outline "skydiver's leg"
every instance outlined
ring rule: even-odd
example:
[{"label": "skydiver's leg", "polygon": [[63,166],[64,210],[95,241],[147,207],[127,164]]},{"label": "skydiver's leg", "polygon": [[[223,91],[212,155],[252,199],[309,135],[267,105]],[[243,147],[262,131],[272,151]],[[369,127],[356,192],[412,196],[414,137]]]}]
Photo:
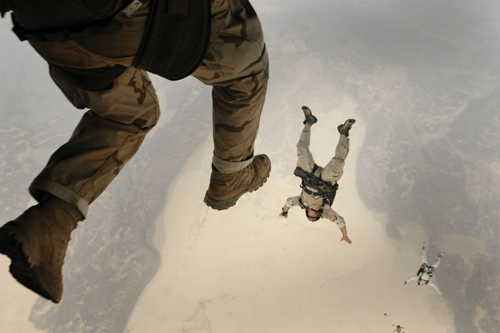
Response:
[{"label": "skydiver's leg", "polygon": [[305,119],[303,123],[305,125],[301,134],[297,146],[297,153],[298,159],[297,166],[303,170],[307,172],[311,172],[314,168],[315,164],[313,157],[309,149],[310,143],[311,129],[312,125],[317,122],[317,118],[313,115],[311,110],[307,106],[303,106],[302,109],[304,113]]},{"label": "skydiver's leg", "polygon": [[86,217],[89,205],[101,194],[138,150],[146,135],[157,122],[160,114],[158,100],[152,84],[146,72],[130,67],[115,80],[113,89],[105,91],[86,91],[73,86],[61,76],[57,69],[51,68],[51,76],[75,107],[92,109],[84,115],[68,142],[61,147],[51,156],[47,165],[31,184],[30,193],[40,202],[48,193],[73,205]]},{"label": "skydiver's leg", "polygon": [[436,268],[437,268],[440,263],[440,260],[441,258],[444,254],[444,252],[443,252],[439,254],[438,255],[435,262],[430,266]]},{"label": "skydiver's leg", "polygon": [[[69,100],[79,109],[92,109],[85,113],[70,139],[51,156],[47,165],[30,186],[30,192],[39,203],[31,207],[14,220],[7,223],[0,228],[0,252],[11,258],[10,272],[19,282],[40,295],[57,303],[61,299],[63,290],[62,277],[62,268],[71,233],[86,216],[89,204],[99,196],[138,149],[145,136],[158,120],[159,110],[155,92],[146,73],[131,67],[114,80],[114,88],[104,91],[87,91],[74,87],[59,70],[52,66],[51,76]],[[62,43],[31,43],[47,61],[75,68],[103,68],[117,64],[129,66],[140,43],[149,10],[149,4],[145,4],[124,25],[120,32],[111,36],[98,36],[80,43],[69,41]],[[96,71],[88,70],[86,74],[95,75]]]},{"label": "skydiver's leg", "polygon": [[427,263],[425,251],[425,242],[422,247],[422,253],[421,258],[422,264],[425,263]]},{"label": "skydiver's leg", "polygon": [[430,282],[426,285],[433,288],[438,292],[438,294],[442,295],[440,294],[442,294],[437,286],[431,282]]},{"label": "skydiver's leg", "polygon": [[340,137],[336,147],[335,155],[328,164],[324,167],[322,174],[322,179],[329,181],[333,183],[337,182],[342,177],[343,173],[343,168],[345,164],[345,160],[348,154],[349,148],[349,138],[345,135],[340,135]]},{"label": "skydiver's leg", "polygon": [[[261,113],[264,105],[269,74],[268,57],[263,38],[263,34],[259,19],[248,1],[242,6],[238,0],[215,1],[212,7],[212,28],[209,49],[202,63],[192,75],[205,84],[213,86],[212,96],[213,102],[213,136],[214,144],[213,169],[210,185],[205,198],[206,204],[216,209],[225,209],[231,207],[242,194],[257,189],[266,181],[270,171],[270,159],[265,155],[254,156],[254,143],[258,132]],[[236,182],[241,177],[244,177],[251,182]],[[237,184],[249,183],[242,187],[232,188]]]},{"label": "skydiver's leg", "polygon": [[333,183],[337,182],[342,177],[343,173],[343,168],[345,164],[345,160],[348,154],[349,150],[349,131],[354,123],[355,123],[355,119],[348,119],[342,124],[338,126],[338,130],[340,135],[339,141],[336,147],[336,151],[335,155],[329,163],[324,167],[322,174],[322,179],[329,181]]},{"label": "skydiver's leg", "polygon": [[91,108],[84,115],[68,142],[62,146],[51,156],[47,165],[31,184],[30,192],[39,202],[14,220],[9,222],[0,228],[0,252],[9,256],[12,261],[10,268],[12,275],[22,284],[40,295],[57,303],[61,300],[63,290],[62,277],[62,267],[71,232],[76,228],[78,222],[85,218],[90,204],[98,197],[117,175],[126,163],[138,150],[145,136],[158,120],[159,110],[155,92],[146,73],[131,67],[114,81],[114,86],[111,90],[94,92],[81,90],[73,86],[61,76],[57,69],[52,68],[51,73],[54,80],[73,104],[78,108]]},{"label": "skydiver's leg", "polygon": [[310,143],[311,129],[312,125],[306,122],[300,136],[299,141],[296,146],[297,148],[297,166],[307,172],[311,172],[314,168],[315,164],[313,157],[309,149]]},{"label": "skydiver's leg", "polygon": [[254,151],[254,143],[258,132],[260,119],[266,95],[269,72],[268,57],[264,42],[262,29],[257,15],[249,3],[243,6],[236,0],[215,1],[212,8],[212,25],[209,49],[202,63],[192,75],[205,84],[213,86],[212,96],[214,153],[216,166],[219,171],[226,171],[225,169],[243,168],[250,163],[235,163],[236,166],[230,166],[226,163],[217,164],[221,160],[228,162],[237,162],[246,161],[251,158]]}]

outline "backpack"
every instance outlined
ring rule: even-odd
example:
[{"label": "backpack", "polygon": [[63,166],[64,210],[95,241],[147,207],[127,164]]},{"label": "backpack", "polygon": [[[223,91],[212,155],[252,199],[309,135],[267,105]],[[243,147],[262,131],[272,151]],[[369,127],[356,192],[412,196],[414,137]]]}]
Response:
[{"label": "backpack", "polygon": [[[433,273],[435,270],[435,268],[425,263],[423,263],[420,267],[418,271],[416,276],[419,276],[420,274],[427,273],[429,274],[429,280],[426,281],[426,284],[428,284],[430,280],[430,279],[433,275]],[[421,278],[422,277],[419,277],[419,281]]]},{"label": "backpack", "polygon": [[[318,170],[319,166],[315,164],[312,172],[307,172],[298,166],[294,171],[294,175],[302,179],[301,188],[307,193],[314,196],[318,196],[323,197],[323,204],[329,204],[331,207],[335,198],[338,187],[338,183],[333,184],[329,181],[326,181],[319,177],[315,175],[316,171]],[[315,189],[310,191],[310,188]]]},{"label": "backpack", "polygon": [[6,13],[12,10],[13,2],[15,0],[0,0],[0,16],[3,18],[5,14]]},{"label": "backpack", "polygon": [[[40,0],[25,3],[27,0],[16,0],[12,6],[10,0],[1,0],[0,9],[2,14],[10,10],[14,11],[12,17],[14,26],[13,30],[21,41],[28,40],[40,43],[51,42],[80,41],[103,34],[112,34],[120,31],[125,21],[147,1],[151,1],[151,9],[139,49],[132,63],[134,67],[145,70],[171,80],[179,80],[192,74],[200,64],[207,51],[209,42],[211,13],[209,0],[57,0]],[[127,68],[116,64],[113,68],[106,68],[77,71],[71,68],[58,67],[76,87],[86,90],[103,90],[110,89],[110,84]],[[17,23],[17,17],[22,24]]]}]

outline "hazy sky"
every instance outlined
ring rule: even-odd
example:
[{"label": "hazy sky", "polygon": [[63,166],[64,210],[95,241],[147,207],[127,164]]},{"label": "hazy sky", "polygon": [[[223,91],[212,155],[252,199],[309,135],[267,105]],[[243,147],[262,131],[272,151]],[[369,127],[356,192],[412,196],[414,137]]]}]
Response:
[{"label": "hazy sky", "polygon": [[[241,198],[237,205],[224,213],[210,210],[202,202],[210,177],[211,137],[210,89],[191,78],[173,83],[153,77],[162,108],[161,121],[114,183],[92,207],[89,218],[73,233],[64,268],[65,295],[59,305],[50,304],[16,283],[8,272],[9,259],[0,257],[0,298],[7,301],[0,306],[0,323],[6,332],[272,332],[392,332],[399,323],[406,332],[486,333],[500,332],[499,302],[500,172],[500,1],[393,0],[313,1],[257,1],[252,1],[261,19],[271,63],[271,78],[255,152],[268,154],[273,164],[270,180],[261,190]],[[54,150],[66,141],[81,116],[64,98],[48,76],[46,63],[25,43],[19,42],[11,31],[9,18],[0,21],[2,87],[0,91],[0,141],[2,160],[0,167],[0,207],[6,222],[16,217],[31,203],[27,188]],[[295,147],[302,125],[301,105],[308,105],[320,120],[313,128],[311,150],[317,163],[324,166],[333,155],[338,134],[335,127],[349,117],[357,120],[351,135],[351,148],[333,209],[345,218],[352,245],[341,242],[339,228],[325,220],[311,224],[296,207],[286,221],[277,217],[286,198],[300,194],[299,181],[292,173],[296,162]],[[441,251],[446,252],[433,279],[443,293],[441,297],[432,289],[403,284],[404,280],[418,271],[422,241],[427,242],[429,262]]]}]

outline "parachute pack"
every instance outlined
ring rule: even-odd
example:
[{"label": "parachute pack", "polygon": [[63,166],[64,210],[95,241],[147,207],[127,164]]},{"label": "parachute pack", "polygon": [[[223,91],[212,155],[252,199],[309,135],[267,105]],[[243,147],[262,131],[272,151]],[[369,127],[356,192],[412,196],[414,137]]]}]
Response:
[{"label": "parachute pack", "polygon": [[416,276],[418,276],[420,280],[420,275],[424,273],[430,274],[429,275],[429,280],[426,281],[426,284],[429,283],[430,278],[433,276],[433,272],[435,271],[435,268],[425,263],[423,263],[420,267],[418,271]]},{"label": "parachute pack", "polygon": [[307,172],[298,166],[294,171],[294,175],[302,179],[301,188],[307,193],[311,195],[319,197],[323,197],[323,204],[327,204],[331,206],[335,198],[338,187],[338,183],[333,184],[329,181],[326,181],[321,178],[321,170],[317,170],[320,168],[316,163],[312,171],[313,172]]},{"label": "parachute pack", "polygon": [[[187,77],[198,67],[206,53],[209,44],[211,13],[209,0],[150,0],[152,5],[141,43],[131,66],[148,71],[173,81]],[[13,30],[21,41],[27,40],[38,43],[47,43],[84,40],[103,34],[111,35],[121,30],[124,22],[147,2],[143,0],[67,0],[63,2],[48,0],[40,0],[30,3],[23,3],[13,6],[11,0],[0,0],[0,14],[4,15],[8,11],[13,10]],[[60,66],[58,68],[72,84],[81,89],[94,91],[111,89],[113,80],[127,68],[116,64],[114,68],[83,69],[77,70]],[[65,8],[71,9],[63,12]]]}]

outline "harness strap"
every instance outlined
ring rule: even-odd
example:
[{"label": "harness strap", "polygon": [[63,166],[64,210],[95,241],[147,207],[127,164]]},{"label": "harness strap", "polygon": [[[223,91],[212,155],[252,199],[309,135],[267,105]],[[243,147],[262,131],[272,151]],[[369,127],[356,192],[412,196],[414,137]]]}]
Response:
[{"label": "harness strap", "polygon": [[300,186],[304,191],[310,195],[324,197],[322,196],[324,195],[319,192],[314,192],[314,191],[307,188],[307,186],[304,181],[303,181],[301,185]]},{"label": "harness strap", "polygon": [[307,183],[303,180],[300,186],[303,190],[305,192],[310,195],[319,197],[323,197],[323,203],[326,204],[332,205],[333,202],[336,195],[336,192],[338,188],[338,183],[336,183],[332,186],[330,191],[326,192],[321,190],[321,188],[317,189],[320,191],[316,192],[307,188],[307,186],[311,186],[311,184],[305,184]]},{"label": "harness strap", "polygon": [[[333,184],[329,181],[326,181],[320,178],[320,174],[316,175],[316,171],[317,172],[319,168],[316,164],[311,172],[307,172],[299,167],[297,166],[293,174],[302,179],[301,188],[308,194],[314,196],[323,197],[323,203],[326,204],[332,205],[338,188],[338,183]],[[309,189],[313,188],[314,190]]]},{"label": "harness strap", "polygon": [[122,74],[127,68],[127,67],[120,65],[115,65],[111,67],[107,67],[91,69],[80,69],[61,66],[50,63],[50,67],[57,69],[62,76],[75,87],[81,89],[88,91],[101,91],[113,89],[114,80]]},{"label": "harness strap", "polygon": [[168,15],[172,18],[178,17],[180,20],[188,15],[188,6],[189,2],[188,1],[180,0],[169,0],[168,3]]},{"label": "harness strap", "polygon": [[21,41],[29,40],[37,43],[50,42],[65,42],[69,40],[82,40],[94,37],[103,34],[112,34],[118,32],[122,27],[123,23],[135,13],[143,4],[140,0],[133,0],[130,4],[113,16],[105,19],[99,20],[87,25],[74,26],[72,27],[61,29],[26,30],[19,26],[12,16],[13,26],[14,24],[13,31]]}]

